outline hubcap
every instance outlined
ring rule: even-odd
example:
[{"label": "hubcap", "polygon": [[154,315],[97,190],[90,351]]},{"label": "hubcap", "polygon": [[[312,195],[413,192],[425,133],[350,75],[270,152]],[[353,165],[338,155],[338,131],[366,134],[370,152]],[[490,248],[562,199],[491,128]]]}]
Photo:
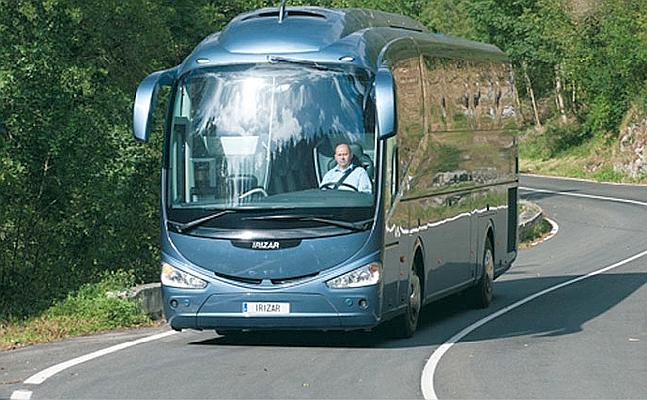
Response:
[{"label": "hubcap", "polygon": [[491,297],[494,275],[494,263],[491,249],[487,249],[484,260],[484,274],[486,295]]},{"label": "hubcap", "polygon": [[410,321],[413,326],[416,323],[420,309],[421,302],[420,301],[420,280],[418,276],[414,271],[412,274],[410,281],[410,294],[409,299]]}]

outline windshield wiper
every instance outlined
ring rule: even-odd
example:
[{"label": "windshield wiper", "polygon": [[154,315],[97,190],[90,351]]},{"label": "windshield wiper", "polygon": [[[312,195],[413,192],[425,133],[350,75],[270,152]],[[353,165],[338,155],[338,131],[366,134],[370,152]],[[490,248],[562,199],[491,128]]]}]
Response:
[{"label": "windshield wiper", "polygon": [[275,215],[241,218],[244,220],[285,220],[308,221],[318,222],[341,227],[352,230],[362,231],[367,229],[373,221],[373,218],[356,222],[351,222],[342,220],[306,215],[293,215],[288,214],[284,215]]},{"label": "windshield wiper", "polygon": [[301,59],[277,56],[271,56],[271,55],[266,57],[270,64],[285,63],[291,64],[302,65],[321,70],[336,70],[343,71],[343,68],[336,68],[331,65],[325,65],[320,63],[316,61]]},{"label": "windshield wiper", "polygon": [[168,220],[166,221],[170,224],[180,233],[183,233],[193,228],[211,220],[215,219],[227,214],[234,213],[234,210],[222,210],[185,223]]}]

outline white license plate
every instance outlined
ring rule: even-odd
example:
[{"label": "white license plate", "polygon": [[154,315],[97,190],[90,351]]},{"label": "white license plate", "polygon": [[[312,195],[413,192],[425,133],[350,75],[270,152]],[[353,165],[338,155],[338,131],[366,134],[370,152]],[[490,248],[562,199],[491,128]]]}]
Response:
[{"label": "white license plate", "polygon": [[261,302],[244,302],[242,305],[242,310],[243,314],[250,316],[257,316],[280,315],[288,315],[290,312],[290,303]]}]

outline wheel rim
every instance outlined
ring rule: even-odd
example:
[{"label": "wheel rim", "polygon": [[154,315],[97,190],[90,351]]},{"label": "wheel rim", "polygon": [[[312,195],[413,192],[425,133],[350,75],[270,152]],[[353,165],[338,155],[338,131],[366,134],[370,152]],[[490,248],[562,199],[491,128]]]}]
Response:
[{"label": "wheel rim", "polygon": [[494,269],[494,262],[492,253],[491,249],[487,248],[484,259],[484,280],[485,280],[484,284],[485,294],[488,298],[492,296],[493,289]]},{"label": "wheel rim", "polygon": [[413,270],[410,280],[409,310],[409,321],[412,326],[416,326],[421,306],[420,293],[420,280],[417,274]]}]

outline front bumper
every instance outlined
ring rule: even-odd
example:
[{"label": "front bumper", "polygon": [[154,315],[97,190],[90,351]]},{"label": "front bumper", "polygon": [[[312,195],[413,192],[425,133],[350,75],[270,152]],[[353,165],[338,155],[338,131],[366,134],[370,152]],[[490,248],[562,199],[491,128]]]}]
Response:
[{"label": "front bumper", "polygon": [[[347,330],[372,328],[380,323],[382,288],[380,284],[361,288],[343,289],[329,289],[323,279],[286,287],[272,288],[251,287],[219,280],[210,282],[206,289],[190,290],[162,286],[165,316],[172,328],[178,330],[186,328],[197,329],[270,329]],[[290,304],[290,314],[277,316],[249,316],[242,312],[244,302],[278,302]]]}]

